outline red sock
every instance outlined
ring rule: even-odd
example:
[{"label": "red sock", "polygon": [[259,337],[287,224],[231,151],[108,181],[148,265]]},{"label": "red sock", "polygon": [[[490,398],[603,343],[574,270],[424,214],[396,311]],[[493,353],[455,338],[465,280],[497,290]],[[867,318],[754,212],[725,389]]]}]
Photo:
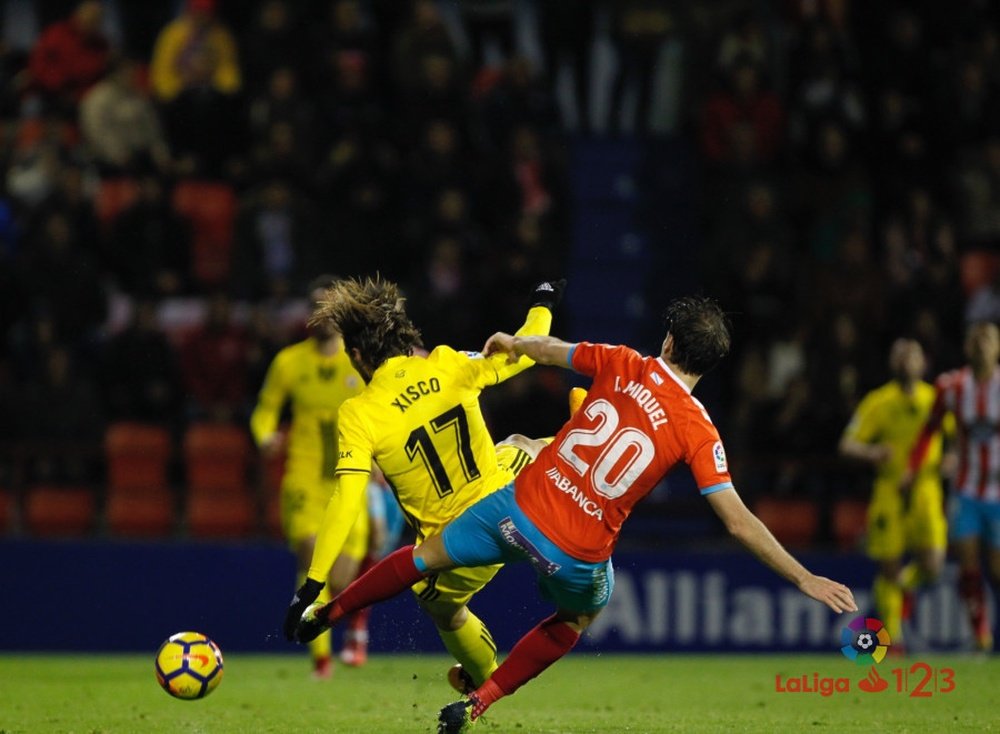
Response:
[{"label": "red sock", "polygon": [[959,594],[965,603],[974,634],[979,635],[986,624],[986,614],[985,599],[982,575],[978,569],[967,570],[961,570],[958,584]]},{"label": "red sock", "polygon": [[392,597],[413,585],[425,575],[418,570],[413,558],[414,545],[409,545],[398,549],[373,566],[370,570],[353,582],[331,602],[328,618],[331,625],[336,623],[349,613]]},{"label": "red sock", "polygon": [[504,696],[513,694],[517,689],[538,675],[572,649],[580,635],[566,623],[559,620],[553,615],[542,622],[522,638],[514,647],[506,659],[491,676],[472,696],[474,703],[472,718],[477,718],[493,703]]},{"label": "red sock", "polygon": [[[356,634],[361,633],[367,633],[368,624],[368,620],[370,616],[370,607],[366,607],[350,614],[347,624],[347,630]],[[357,577],[359,578],[373,568],[377,564],[377,560],[374,556],[368,555],[360,565]]]}]

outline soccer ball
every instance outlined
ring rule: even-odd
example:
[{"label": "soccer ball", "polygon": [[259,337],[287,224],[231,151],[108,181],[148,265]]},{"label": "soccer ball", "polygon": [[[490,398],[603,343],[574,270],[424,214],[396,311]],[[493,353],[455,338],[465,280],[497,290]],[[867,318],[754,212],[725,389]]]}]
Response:
[{"label": "soccer ball", "polygon": [[170,636],[160,647],[155,658],[155,670],[157,681],[164,690],[173,697],[188,700],[203,698],[213,691],[221,681],[223,673],[223,657],[217,644],[203,634],[195,632],[181,632]]}]

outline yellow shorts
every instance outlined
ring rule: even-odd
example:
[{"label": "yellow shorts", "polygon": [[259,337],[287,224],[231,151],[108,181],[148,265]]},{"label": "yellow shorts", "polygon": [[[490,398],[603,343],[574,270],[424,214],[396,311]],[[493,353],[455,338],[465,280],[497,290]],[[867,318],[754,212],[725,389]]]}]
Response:
[{"label": "yellow shorts", "polygon": [[[309,472],[288,471],[283,478],[281,489],[281,513],[283,532],[288,543],[294,549],[303,541],[314,537],[319,530],[334,484],[330,481],[316,482],[312,477],[316,475],[314,469]],[[340,554],[361,562],[368,554],[370,524],[366,505],[363,505]]]},{"label": "yellow shorts", "polygon": [[867,548],[869,556],[876,560],[889,560],[902,557],[907,551],[919,551],[932,549],[943,550],[947,544],[947,525],[943,503],[943,493],[940,480],[934,475],[918,477],[911,491],[910,501],[907,507],[894,483],[876,481],[872,500],[868,507],[867,520],[868,537]]},{"label": "yellow shorts", "polygon": [[450,571],[432,575],[420,581],[411,588],[419,603],[433,612],[434,608],[449,609],[465,605],[472,597],[492,579],[503,565],[496,565],[471,568],[457,568]]}]

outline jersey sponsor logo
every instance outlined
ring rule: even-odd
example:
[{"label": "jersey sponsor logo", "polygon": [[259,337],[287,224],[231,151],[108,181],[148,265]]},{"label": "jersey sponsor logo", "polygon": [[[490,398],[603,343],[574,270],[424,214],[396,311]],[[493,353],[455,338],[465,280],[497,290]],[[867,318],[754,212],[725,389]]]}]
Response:
[{"label": "jersey sponsor logo", "polygon": [[424,396],[441,391],[441,385],[438,378],[433,377],[428,380],[420,380],[408,386],[391,403],[391,405],[398,408],[400,412],[404,412],[415,402]]},{"label": "jersey sponsor logo", "polygon": [[720,473],[726,473],[728,469],[726,457],[721,441],[716,441],[713,446],[712,450],[716,471]]},{"label": "jersey sponsor logo", "polygon": [[603,511],[599,504],[590,498],[568,478],[562,475],[557,468],[553,467],[546,470],[545,474],[552,482],[554,488],[572,498],[576,504],[585,514],[598,520],[603,520]]},{"label": "jersey sponsor logo", "polygon": [[353,450],[348,450],[339,452],[339,456],[340,460],[352,458]]},{"label": "jersey sponsor logo", "polygon": [[668,422],[665,412],[657,399],[650,390],[639,382],[632,380],[622,389],[620,382],[621,378],[615,377],[615,391],[627,395],[632,398],[647,415],[651,423],[651,429],[656,430],[660,426]]},{"label": "jersey sponsor logo", "polygon": [[337,367],[327,366],[317,366],[317,374],[320,380],[325,381],[331,381],[337,372]]},{"label": "jersey sponsor logo", "polygon": [[460,352],[472,359],[485,359],[484,355],[478,351],[464,351]]}]

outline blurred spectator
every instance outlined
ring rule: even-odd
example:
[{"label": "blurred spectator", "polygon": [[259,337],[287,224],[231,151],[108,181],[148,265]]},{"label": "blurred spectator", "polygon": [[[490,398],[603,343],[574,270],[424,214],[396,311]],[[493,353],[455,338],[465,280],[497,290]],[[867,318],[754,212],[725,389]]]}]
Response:
[{"label": "blurred spectator", "polygon": [[46,27],[32,51],[29,63],[29,72],[33,87],[40,91],[47,106],[53,111],[70,115],[82,97],[104,74],[109,60],[110,46],[101,29],[103,20],[103,4],[97,0],[86,0],[79,3],[70,17]]},{"label": "blurred spectator", "polygon": [[329,139],[339,133],[350,131],[363,132],[367,135],[376,134],[382,127],[386,114],[385,108],[377,93],[374,83],[372,65],[363,54],[348,52],[328,54],[325,58],[326,66],[319,70],[321,91],[317,101]]},{"label": "blurred spectator", "polygon": [[467,102],[456,63],[446,56],[437,54],[426,54],[417,60],[418,75],[404,97],[404,130],[419,130],[429,120],[435,118],[450,118],[458,124],[466,118]]},{"label": "blurred spectator", "polygon": [[487,65],[486,50],[489,43],[495,44],[502,60],[512,54],[514,44],[513,11],[513,0],[458,0],[458,6],[462,22],[468,38],[472,63],[477,69]]},{"label": "blurred spectator", "polygon": [[305,290],[310,279],[321,270],[315,238],[317,227],[315,214],[304,198],[296,196],[288,184],[279,179],[273,179],[252,194],[238,221],[232,280],[235,293],[240,297],[254,301],[270,298],[283,299]]},{"label": "blurred spectator", "polygon": [[329,81],[330,71],[349,65],[363,70],[369,83],[372,87],[380,90],[383,80],[383,71],[381,67],[377,35],[365,20],[359,0],[332,0],[325,21],[318,24],[313,33],[312,46],[312,67],[314,71],[312,82],[316,88]]},{"label": "blurred spectator", "polygon": [[66,124],[56,116],[45,116],[39,120],[23,121],[19,124],[18,135],[21,139],[6,161],[6,190],[17,203],[30,209],[38,205],[55,190],[59,180],[63,161],[71,157],[70,136]]},{"label": "blurred spectator", "polygon": [[969,150],[960,156],[955,177],[953,198],[959,215],[958,223],[960,240],[965,248],[975,247],[989,249],[1000,247],[1000,136],[995,134],[985,144]]},{"label": "blurred spectator", "polygon": [[304,70],[306,55],[303,50],[302,31],[297,26],[291,6],[287,0],[265,0],[259,6],[252,25],[242,40],[240,54],[247,84],[254,91],[259,91],[269,83],[273,73],[280,69],[290,69],[295,76]]},{"label": "blurred spectator", "polygon": [[184,90],[194,87],[209,86],[221,95],[232,95],[239,91],[242,83],[236,43],[231,32],[216,16],[216,0],[186,0],[185,11],[162,30],[156,42],[150,69],[150,80],[154,92],[161,101],[170,102]]},{"label": "blurred spectator", "polygon": [[183,337],[180,348],[180,363],[189,419],[208,419],[223,422],[237,422],[243,419],[248,407],[247,366],[249,344],[245,331],[232,323],[231,301],[223,294],[216,294],[210,298],[205,322]]},{"label": "blurred spectator", "polygon": [[42,369],[32,375],[22,387],[16,403],[18,434],[21,439],[32,442],[36,448],[32,453],[34,459],[28,468],[26,480],[30,483],[93,483],[99,472],[95,455],[80,450],[95,442],[104,430],[104,410],[97,387],[85,371],[75,369],[73,355],[65,346],[54,345],[45,356]]},{"label": "blurred spectator", "polygon": [[157,323],[157,305],[143,293],[134,305],[129,322],[123,330],[109,339],[105,346],[100,374],[109,418],[116,420],[131,420],[171,424],[178,418],[178,407],[181,403],[181,388],[176,355]]},{"label": "blurred spectator", "polygon": [[245,132],[242,100],[237,96],[220,90],[212,81],[217,75],[216,58],[210,49],[203,47],[190,52],[187,61],[185,87],[164,107],[164,120],[171,149],[178,160],[180,173],[218,179],[236,172],[238,156],[245,149]]},{"label": "blurred spectator", "polygon": [[523,57],[514,57],[504,64],[489,85],[479,90],[476,105],[479,122],[485,134],[485,141],[494,151],[501,148],[515,126],[530,125],[540,130],[549,130],[553,128],[557,118],[552,96],[547,84],[539,76],[529,60]]},{"label": "blurred spectator", "polygon": [[769,49],[763,26],[752,12],[742,12],[736,19],[733,25],[723,37],[719,47],[717,62],[719,69],[728,70],[734,65],[746,59],[759,68],[768,68],[769,58]]},{"label": "blurred spectator", "polygon": [[442,19],[436,3],[431,0],[414,0],[412,7],[412,17],[404,26],[397,37],[393,51],[393,77],[400,90],[405,94],[410,92],[420,81],[422,59],[429,55],[456,61],[457,57],[455,46]]},{"label": "blurred spectator", "polygon": [[252,144],[257,148],[266,147],[273,141],[273,125],[280,124],[289,127],[293,146],[303,156],[312,161],[315,154],[317,131],[315,110],[309,99],[301,93],[297,76],[292,68],[283,66],[275,69],[269,76],[267,87],[251,101],[249,108],[249,131]]},{"label": "blurred spectator", "polygon": [[191,225],[173,210],[168,196],[160,179],[152,173],[146,173],[139,180],[139,193],[136,201],[120,213],[113,223],[108,245],[107,261],[119,287],[125,292],[137,298],[151,298],[158,299],[187,293],[190,287],[191,247]]},{"label": "blurred spectator", "polygon": [[169,153],[156,109],[142,87],[139,77],[140,70],[136,62],[123,58],[113,64],[110,74],[90,90],[80,104],[80,126],[82,135],[102,173],[109,175],[135,173],[141,169],[154,165],[159,168],[165,167],[169,161]]},{"label": "blurred spectator", "polygon": [[53,321],[55,340],[70,344],[82,344],[93,335],[94,330],[103,322],[106,315],[106,302],[97,268],[92,257],[81,249],[69,221],[63,212],[54,209],[45,216],[31,240],[20,275],[24,282],[31,284],[30,300],[32,311],[49,315]]},{"label": "blurred spectator", "polygon": [[58,177],[54,188],[31,214],[26,223],[27,234],[29,238],[34,236],[48,218],[49,214],[54,212],[60,214],[66,218],[78,249],[94,262],[94,266],[103,266],[98,225],[87,181],[88,176],[81,166],[71,162],[59,167]]},{"label": "blurred spectator", "polygon": [[[541,0],[538,4],[542,48],[546,56],[546,68],[548,76],[555,82],[561,64],[568,63],[573,79],[574,99],[569,113],[564,112],[562,120],[565,127],[588,133],[591,127],[590,110],[591,62],[596,12],[594,0]],[[570,120],[576,120],[575,127]]]},{"label": "blurred spectator", "polygon": [[624,130],[622,111],[626,85],[631,82],[637,86],[638,96],[634,132],[642,134],[648,130],[649,115],[654,89],[653,82],[661,46],[676,26],[675,11],[668,0],[623,0],[613,5],[614,20],[612,33],[618,58],[618,68],[613,87],[611,103],[612,115],[612,127],[620,131]]},{"label": "blurred spectator", "polygon": [[784,112],[778,97],[771,91],[763,87],[760,69],[747,58],[734,62],[726,80],[725,87],[711,95],[705,103],[701,125],[701,141],[704,154],[711,163],[723,163],[737,160],[737,137],[743,137],[753,160],[765,163],[773,161],[777,155],[782,138]]}]

